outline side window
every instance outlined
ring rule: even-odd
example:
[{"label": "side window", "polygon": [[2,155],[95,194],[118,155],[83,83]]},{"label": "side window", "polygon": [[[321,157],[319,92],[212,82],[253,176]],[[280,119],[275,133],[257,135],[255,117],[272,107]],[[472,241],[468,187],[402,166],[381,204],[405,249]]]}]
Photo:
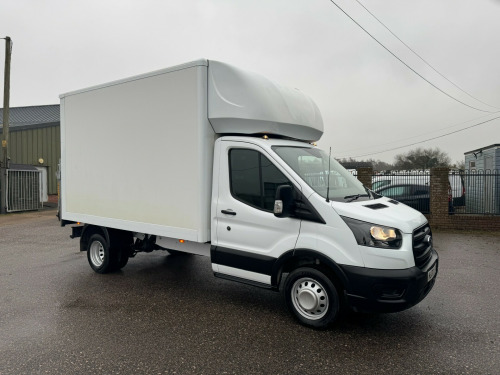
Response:
[{"label": "side window", "polygon": [[278,186],[290,183],[286,177],[263,155],[255,150],[241,149],[231,149],[229,155],[230,181],[231,194],[237,199],[254,207],[268,211],[273,210],[276,191]]},{"label": "side window", "polygon": [[278,186],[283,185],[289,184],[292,186],[287,178],[262,154],[259,154],[261,162],[261,174],[263,190],[263,208],[266,210],[273,211],[274,207],[274,203]]},{"label": "side window", "polygon": [[384,196],[391,197],[395,197],[402,196],[407,194],[407,189],[405,189],[405,186],[397,186],[393,187],[390,187],[378,192]]},{"label": "side window", "polygon": [[386,186],[390,185],[391,181],[389,180],[378,180],[380,181],[373,182],[372,186],[372,190],[379,189],[385,186]]},{"label": "side window", "polygon": [[418,186],[416,187],[415,188],[414,195],[422,195],[429,194],[429,188],[425,186]]}]

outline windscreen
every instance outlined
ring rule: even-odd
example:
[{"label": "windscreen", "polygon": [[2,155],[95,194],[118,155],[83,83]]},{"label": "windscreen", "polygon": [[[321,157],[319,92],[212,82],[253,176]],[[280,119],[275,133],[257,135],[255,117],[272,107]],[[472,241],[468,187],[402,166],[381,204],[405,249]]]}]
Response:
[{"label": "windscreen", "polygon": [[350,201],[358,199],[370,199],[368,192],[358,180],[353,176],[334,159],[332,159],[322,150],[315,148],[280,146],[274,146],[273,149],[284,161],[288,165],[317,193],[327,199],[327,191],[329,185],[329,191],[328,198],[337,201]]}]

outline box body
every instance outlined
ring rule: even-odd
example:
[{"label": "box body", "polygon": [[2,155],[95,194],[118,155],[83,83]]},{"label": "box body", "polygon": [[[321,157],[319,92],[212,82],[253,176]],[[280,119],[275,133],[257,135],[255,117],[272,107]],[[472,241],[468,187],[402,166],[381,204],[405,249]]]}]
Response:
[{"label": "box body", "polygon": [[210,203],[213,149],[215,134],[208,121],[207,110],[207,60],[200,60],[195,62],[67,94],[61,95],[62,181],[62,219],[76,221],[114,228],[202,242],[210,241]]},{"label": "box body", "polygon": [[251,136],[266,134],[306,141],[317,141],[323,133],[322,119],[318,108],[308,96],[295,89],[286,88],[257,74],[245,71],[223,63],[203,59],[170,68],[96,86],[61,95],[61,219],[135,232],[199,242],[210,242],[211,199],[214,144],[216,138],[225,134]]}]

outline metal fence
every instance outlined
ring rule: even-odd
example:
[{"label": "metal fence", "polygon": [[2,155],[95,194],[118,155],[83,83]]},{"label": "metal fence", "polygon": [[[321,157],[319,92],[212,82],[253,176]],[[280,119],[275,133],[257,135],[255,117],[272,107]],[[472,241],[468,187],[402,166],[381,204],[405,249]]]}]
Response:
[{"label": "metal fence", "polygon": [[37,170],[23,170],[7,169],[7,212],[26,211],[42,209],[41,188],[41,172]]},{"label": "metal fence", "polygon": [[[468,171],[458,170],[451,170],[449,174],[449,192],[448,201],[449,213],[460,214],[489,215],[500,215],[500,170],[472,170]],[[415,172],[401,171],[393,171],[389,174],[377,175],[372,175],[372,190],[382,195],[392,198],[408,205],[424,213],[430,213],[430,171]]]},{"label": "metal fence", "polygon": [[463,172],[465,193],[465,207],[459,213],[467,214],[500,215],[500,170],[468,170]]}]

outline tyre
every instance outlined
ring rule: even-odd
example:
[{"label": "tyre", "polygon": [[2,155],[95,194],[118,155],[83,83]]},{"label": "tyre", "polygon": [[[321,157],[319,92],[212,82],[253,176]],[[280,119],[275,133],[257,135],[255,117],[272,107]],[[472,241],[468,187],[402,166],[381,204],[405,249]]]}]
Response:
[{"label": "tyre", "polygon": [[309,327],[320,329],[324,329],[331,325],[338,318],[340,310],[340,303],[338,290],[333,282],[322,272],[316,268],[303,267],[292,271],[285,280],[283,291],[286,304],[288,308],[300,323]]},{"label": "tyre", "polygon": [[117,264],[116,270],[119,270],[126,266],[126,265],[128,262],[129,258],[129,254],[126,248],[119,250],[119,258]]},{"label": "tyre", "polygon": [[98,234],[94,234],[90,236],[88,244],[87,255],[88,261],[91,267],[95,272],[103,274],[116,270],[118,265],[119,259],[119,253],[115,251],[111,251],[108,243],[102,235]]},{"label": "tyre", "polygon": [[132,252],[133,240],[132,234],[129,232],[110,232],[111,240],[111,252],[116,251],[118,258],[115,269],[119,270],[126,266]]}]

